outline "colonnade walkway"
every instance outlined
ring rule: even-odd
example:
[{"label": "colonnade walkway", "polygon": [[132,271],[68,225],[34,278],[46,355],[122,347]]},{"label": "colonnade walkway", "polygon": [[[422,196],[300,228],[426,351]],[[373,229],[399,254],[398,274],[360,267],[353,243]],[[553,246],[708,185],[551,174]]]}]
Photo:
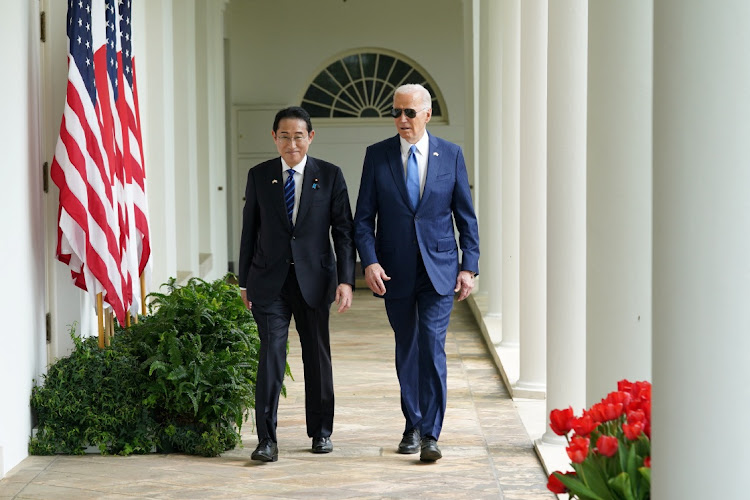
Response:
[{"label": "colonnade walkway", "polygon": [[243,446],[214,458],[158,454],[123,457],[92,455],[80,456],[28,457],[0,480],[0,498],[34,499],[126,499],[133,498],[178,499],[196,498],[311,499],[389,498],[408,499],[555,499],[546,489],[546,478],[514,405],[497,372],[477,324],[465,302],[456,302],[446,342],[448,362],[448,407],[439,443],[444,457],[434,464],[421,463],[417,455],[401,455],[395,452],[403,430],[398,384],[395,372],[393,339],[382,302],[363,289],[355,292],[353,308],[342,315],[332,311],[332,350],[336,397],[336,413],[333,436],[334,452],[326,455],[312,454],[305,429],[303,372],[297,332],[290,332],[289,362],[296,380],[287,382],[288,395],[280,402],[278,431],[279,461],[274,463],[253,462],[249,458],[257,443],[251,421],[243,429]]}]

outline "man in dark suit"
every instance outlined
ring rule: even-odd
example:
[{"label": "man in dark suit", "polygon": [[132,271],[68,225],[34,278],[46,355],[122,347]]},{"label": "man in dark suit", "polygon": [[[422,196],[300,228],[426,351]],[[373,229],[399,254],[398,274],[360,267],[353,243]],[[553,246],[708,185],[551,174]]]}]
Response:
[{"label": "man in dark suit", "polygon": [[[384,298],[387,315],[394,332],[396,346],[395,363],[401,390],[401,408],[407,423],[397,451],[409,454],[420,451],[420,461],[433,462],[443,457],[437,443],[441,431],[446,405],[446,366],[445,339],[455,292],[461,301],[471,293],[478,270],[479,250],[478,226],[472,203],[465,162],[460,147],[427,133],[426,126],[431,117],[431,95],[422,85],[405,85],[395,90],[392,113],[399,134],[367,148],[355,216],[355,240],[368,286],[375,294]],[[454,221],[460,237],[457,245],[454,230]],[[459,246],[462,254],[459,262]]]},{"label": "man in dark suit", "polygon": [[335,300],[340,314],[351,306],[354,281],[355,254],[352,217],[346,184],[340,167],[308,156],[307,152],[314,136],[309,114],[301,107],[290,107],[277,112],[271,134],[281,156],[255,166],[248,172],[239,264],[239,283],[246,306],[251,310],[257,324],[261,342],[255,403],[256,423],[259,443],[251,459],[267,462],[278,460],[278,451],[276,431],[278,402],[285,372],[288,329],[293,315],[300,339],[304,369],[307,434],[312,438],[312,452],[327,453],[333,450],[331,439],[334,411],[334,397],[329,335],[330,304]]}]

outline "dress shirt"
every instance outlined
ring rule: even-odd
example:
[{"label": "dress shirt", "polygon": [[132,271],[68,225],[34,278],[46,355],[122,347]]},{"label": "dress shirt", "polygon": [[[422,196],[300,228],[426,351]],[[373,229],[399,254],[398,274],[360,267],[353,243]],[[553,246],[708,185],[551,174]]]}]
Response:
[{"label": "dress shirt", "polygon": [[[420,199],[424,190],[428,160],[429,144],[429,138],[427,133],[425,132],[420,140],[416,144],[417,152],[415,153],[417,160],[420,183]],[[411,146],[411,144],[401,137],[400,137],[402,162],[404,169],[405,177],[406,179],[407,164]]]},{"label": "dress shirt", "polygon": [[283,175],[282,177],[282,183],[286,182],[288,175],[287,171],[290,169],[294,169],[295,173],[293,178],[295,183],[295,199],[292,219],[295,224],[297,216],[303,183],[304,170],[307,159],[307,155],[305,155],[301,162],[297,165],[293,166],[288,166],[283,157],[281,158]]}]

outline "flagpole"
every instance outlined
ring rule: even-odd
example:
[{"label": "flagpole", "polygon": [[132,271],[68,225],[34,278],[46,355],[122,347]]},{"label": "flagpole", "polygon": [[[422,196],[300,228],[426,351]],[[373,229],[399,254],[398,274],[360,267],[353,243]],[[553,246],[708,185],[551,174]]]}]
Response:
[{"label": "flagpole", "polygon": [[104,348],[104,331],[103,320],[104,322],[103,313],[103,301],[102,294],[101,292],[97,294],[96,303],[97,301],[97,315],[98,337],[98,343],[100,348]]},{"label": "flagpole", "polygon": [[[146,299],[145,282],[145,278],[143,273],[141,273],[140,276],[140,283],[141,303],[142,315],[146,316],[147,315],[146,308]],[[137,321],[137,316],[136,319]]]}]

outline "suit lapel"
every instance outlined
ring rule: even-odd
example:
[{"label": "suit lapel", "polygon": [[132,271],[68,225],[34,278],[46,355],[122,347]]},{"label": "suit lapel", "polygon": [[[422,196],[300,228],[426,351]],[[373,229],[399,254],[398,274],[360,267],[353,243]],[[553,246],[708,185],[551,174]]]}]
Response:
[{"label": "suit lapel", "polygon": [[411,204],[406,187],[406,183],[404,170],[404,166],[402,160],[399,135],[396,135],[390,142],[386,153],[393,177],[395,185],[399,191],[408,207],[411,207]]},{"label": "suit lapel", "polygon": [[271,162],[265,172],[265,179],[262,186],[259,186],[262,191],[268,188],[272,203],[276,208],[278,214],[282,221],[289,225],[284,196],[284,184],[285,180],[282,170],[282,165],[280,157]]},{"label": "suit lapel", "polygon": [[309,210],[313,200],[312,184],[319,182],[320,171],[319,167],[313,158],[308,155],[303,177],[302,184],[301,196],[296,220],[297,224],[303,221]]},{"label": "suit lapel", "polygon": [[429,141],[429,148],[427,162],[427,168],[425,185],[418,209],[424,205],[432,191],[432,187],[443,165],[438,146],[438,143],[434,136],[428,133]]}]

